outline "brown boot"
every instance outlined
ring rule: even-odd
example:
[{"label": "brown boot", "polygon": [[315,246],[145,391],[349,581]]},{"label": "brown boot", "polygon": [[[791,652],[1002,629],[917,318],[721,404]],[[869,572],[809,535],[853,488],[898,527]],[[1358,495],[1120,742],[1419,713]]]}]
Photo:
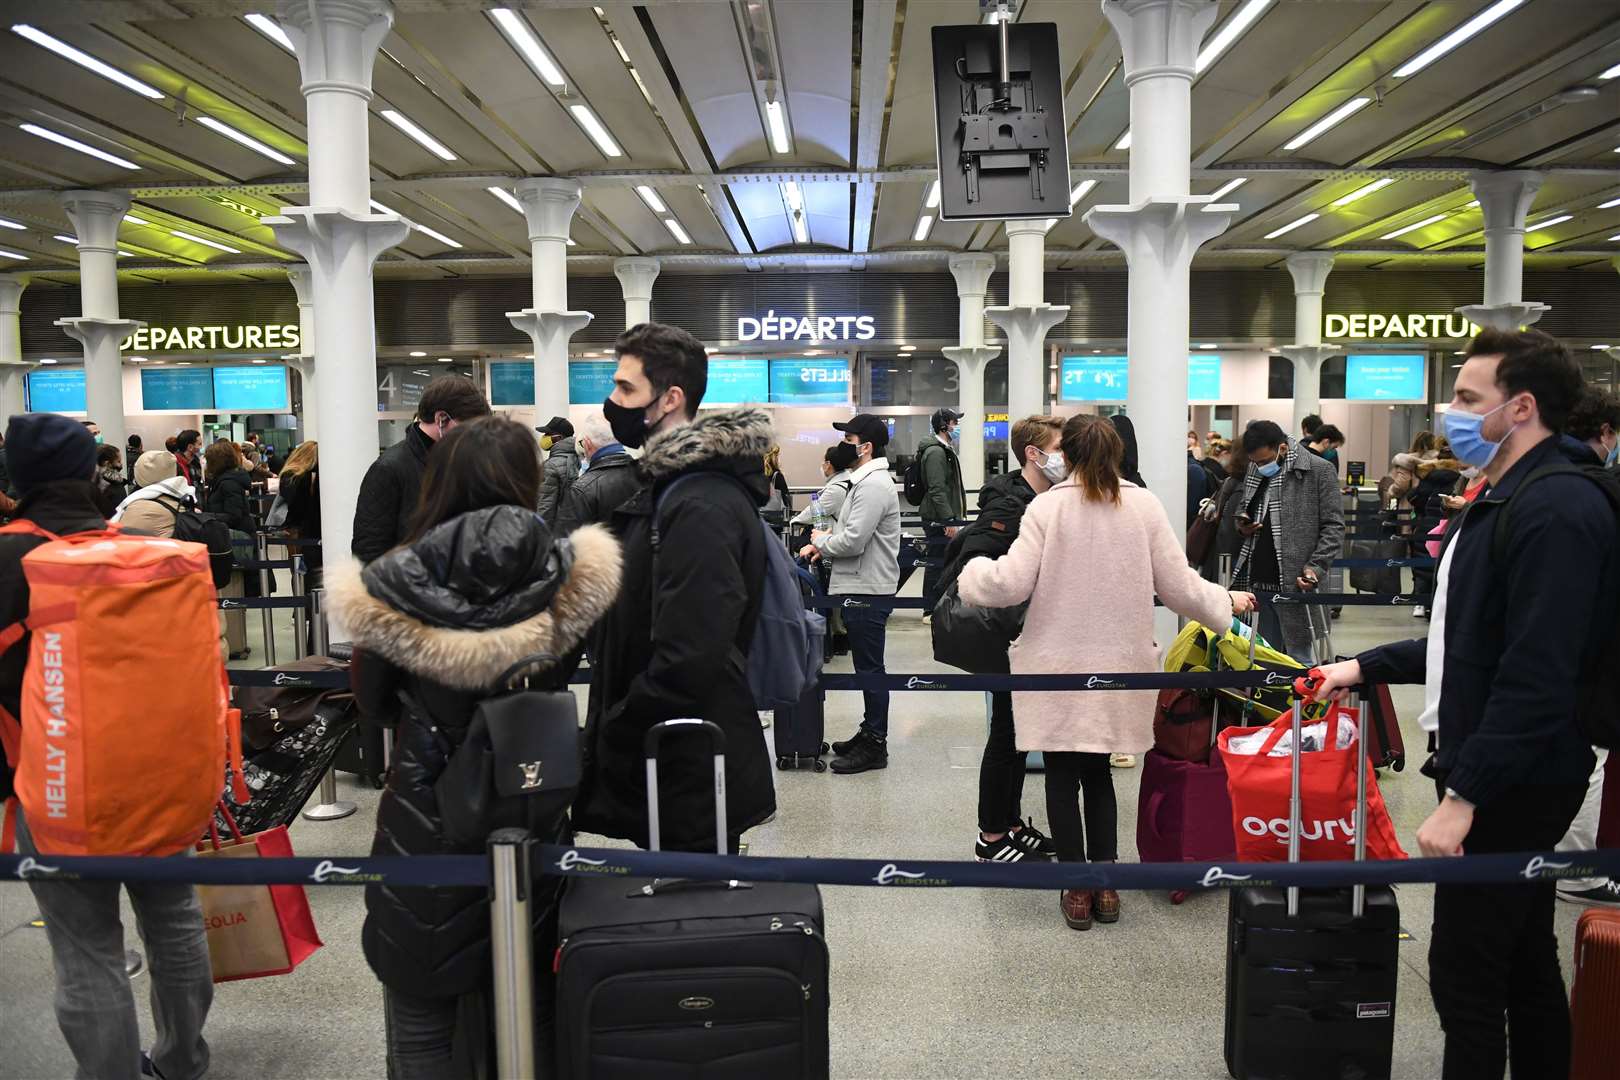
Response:
[{"label": "brown boot", "polygon": [[1111,889],[1097,890],[1094,896],[1094,914],[1096,921],[1103,923],[1114,923],[1118,921],[1120,915],[1121,901],[1117,891]]},{"label": "brown boot", "polygon": [[1092,910],[1093,896],[1090,890],[1063,890],[1060,896],[1060,908],[1067,925],[1074,930],[1089,930],[1093,924]]}]

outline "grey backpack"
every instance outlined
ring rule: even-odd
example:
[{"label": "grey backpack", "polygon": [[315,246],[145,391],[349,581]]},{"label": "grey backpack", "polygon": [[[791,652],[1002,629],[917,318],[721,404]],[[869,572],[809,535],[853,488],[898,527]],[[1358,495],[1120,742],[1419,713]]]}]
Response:
[{"label": "grey backpack", "polygon": [[[778,534],[762,518],[758,523],[766,554],[759,615],[746,663],[748,683],[758,710],[793,707],[819,681],[826,621],[822,615],[805,607],[801,584],[807,580],[813,589],[816,581],[797,567]],[[690,473],[670,483],[656,500],[650,530],[655,561],[661,542],[660,514],[663,503],[678,486],[699,475],[723,476],[737,484],[753,502],[753,496],[741,482],[727,473]]]}]

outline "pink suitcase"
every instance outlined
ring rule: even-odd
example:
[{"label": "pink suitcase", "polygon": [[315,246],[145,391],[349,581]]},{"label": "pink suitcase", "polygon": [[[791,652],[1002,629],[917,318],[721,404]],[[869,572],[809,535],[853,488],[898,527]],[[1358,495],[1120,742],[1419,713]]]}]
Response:
[{"label": "pink suitcase", "polygon": [[[1219,861],[1237,857],[1226,771],[1218,755],[1205,764],[1176,760],[1155,749],[1144,755],[1137,819],[1137,850],[1142,862]],[[1171,897],[1176,904],[1185,899],[1186,891],[1177,891]]]}]

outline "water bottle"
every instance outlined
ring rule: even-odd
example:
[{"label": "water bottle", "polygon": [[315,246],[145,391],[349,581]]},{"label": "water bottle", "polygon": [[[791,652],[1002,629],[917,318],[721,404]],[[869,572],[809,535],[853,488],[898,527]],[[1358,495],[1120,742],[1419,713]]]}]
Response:
[{"label": "water bottle", "polygon": [[830,518],[820,503],[819,498],[819,493],[811,493],[811,518],[812,530],[818,532],[830,531],[832,523]]}]

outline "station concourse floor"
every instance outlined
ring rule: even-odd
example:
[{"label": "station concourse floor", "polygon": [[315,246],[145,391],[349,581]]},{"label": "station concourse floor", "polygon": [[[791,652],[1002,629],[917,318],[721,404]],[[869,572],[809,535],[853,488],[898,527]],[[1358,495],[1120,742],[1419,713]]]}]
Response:
[{"label": "station concourse floor", "polygon": [[[834,1078],[1219,1078],[1227,1075],[1222,1056],[1224,948],[1226,893],[1196,895],[1177,908],[1164,893],[1125,893],[1121,922],[1082,933],[1066,928],[1053,890],[824,888],[831,965],[831,1059]],[[955,859],[972,858],[978,765],[985,729],[984,695],[916,692],[893,696],[889,768],[850,777],[806,771],[777,773],[779,816],[745,837],[753,854]],[[289,976],[219,984],[208,1026],[214,1080],[385,1076],[381,990],[361,954],[362,889],[312,886],[307,893],[325,946]],[[70,1078],[73,1067],[52,1012],[53,979],[47,940],[26,887],[0,886],[0,1024],[5,1031],[0,1080]],[[1425,976],[1433,888],[1409,885],[1398,890],[1403,927],[1393,1076],[1404,1079],[1439,1076],[1442,1043]],[[1434,804],[1433,785],[1418,772],[1425,742],[1416,724],[1422,688],[1394,688],[1410,759],[1404,772],[1381,774],[1380,785],[1405,847],[1415,851],[1415,831]],[[338,822],[299,821],[291,835],[299,855],[351,855],[368,853],[378,794],[342,775],[339,796],[359,803],[359,812]],[[1348,607],[1333,627],[1341,654],[1428,630],[1407,608]],[[918,611],[900,611],[889,622],[888,668],[896,672],[938,670]],[[1115,770],[1122,858],[1133,859],[1139,769]],[[839,691],[828,700],[828,738],[846,738],[859,721],[860,695]],[[1569,979],[1577,905],[1558,903],[1556,919],[1565,979]],[[1045,826],[1041,773],[1029,774],[1024,810]],[[152,1032],[144,973],[133,980],[144,1038]],[[264,664],[259,618],[248,614],[253,657],[241,666]],[[276,611],[284,658],[292,641],[289,612]],[[128,945],[139,946],[125,900]]]}]

